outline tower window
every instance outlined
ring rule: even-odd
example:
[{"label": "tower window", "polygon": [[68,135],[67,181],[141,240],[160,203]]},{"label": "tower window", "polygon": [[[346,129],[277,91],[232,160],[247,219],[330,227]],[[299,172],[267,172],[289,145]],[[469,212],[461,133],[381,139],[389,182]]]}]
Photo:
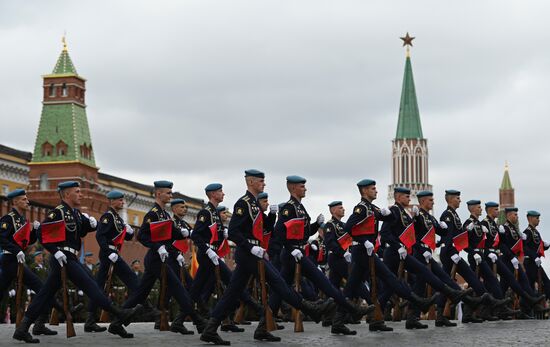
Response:
[{"label": "tower window", "polygon": [[53,147],[50,143],[46,141],[42,146],[42,155],[45,156],[51,156],[53,152]]},{"label": "tower window", "polygon": [[66,154],[67,152],[68,147],[61,139],[56,145],[56,153],[58,156],[62,156]]},{"label": "tower window", "polygon": [[44,173],[40,175],[40,190],[48,190],[48,175],[45,173]]},{"label": "tower window", "polygon": [[51,97],[55,97],[56,93],[56,89],[54,84],[52,84],[54,83],[50,84],[49,91],[49,96]]},{"label": "tower window", "polygon": [[64,97],[68,96],[68,92],[67,88],[66,83],[63,83],[62,88],[62,96]]}]

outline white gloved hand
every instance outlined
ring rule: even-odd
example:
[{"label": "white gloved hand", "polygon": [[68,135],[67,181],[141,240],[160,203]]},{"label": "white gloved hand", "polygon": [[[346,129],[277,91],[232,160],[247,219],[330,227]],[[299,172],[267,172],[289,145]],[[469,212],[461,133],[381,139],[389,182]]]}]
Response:
[{"label": "white gloved hand", "polygon": [[24,263],[25,261],[25,253],[23,251],[19,251],[16,256],[18,263]]},{"label": "white gloved hand", "polygon": [[481,263],[482,259],[482,257],[478,254],[477,253],[473,255],[473,257],[477,265],[479,265]]},{"label": "white gloved hand", "polygon": [[276,214],[278,210],[278,205],[270,205],[269,208],[269,213],[274,214]]},{"label": "white gloved hand", "polygon": [[495,253],[489,253],[488,256],[491,260],[494,264],[495,263],[498,257]]},{"label": "white gloved hand", "polygon": [[163,245],[159,247],[157,251],[160,257],[161,261],[161,262],[165,262],[166,260],[169,256],[169,254],[164,245]]},{"label": "white gloved hand", "polygon": [[259,246],[253,246],[250,253],[259,258],[264,258],[265,251],[266,250]]},{"label": "white gloved hand", "polygon": [[485,232],[487,234],[489,232],[487,228],[487,226],[486,228],[483,224],[482,226],[482,230],[484,234]]},{"label": "white gloved hand", "polygon": [[117,253],[116,252],[112,252],[108,257],[109,259],[112,263],[116,263],[119,257]]},{"label": "white gloved hand", "polygon": [[218,266],[219,264],[219,257],[216,253],[216,252],[209,248],[208,248],[206,252],[206,254],[215,266]]},{"label": "white gloved hand", "polygon": [[223,233],[224,238],[227,239],[228,237],[228,228],[224,228]]},{"label": "white gloved hand", "polygon": [[294,258],[296,262],[300,262],[298,261],[301,260],[303,256],[303,254],[300,249],[296,249],[292,251],[291,254]]},{"label": "white gloved hand", "polygon": [[515,270],[519,269],[519,262],[517,258],[515,257],[511,259],[511,263],[513,264],[514,269],[517,269]]},{"label": "white gloved hand", "polygon": [[325,220],[325,218],[323,214],[319,214],[316,219],[317,224],[323,224]]},{"label": "white gloved hand", "polygon": [[78,290],[77,295],[80,296],[84,296],[84,292],[82,290]]},{"label": "white gloved hand", "polygon": [[542,262],[540,258],[541,257],[536,257],[534,261],[538,268],[539,267],[540,267]]},{"label": "white gloved hand", "polygon": [[382,215],[383,216],[387,216],[391,214],[391,210],[389,208],[385,207],[381,209],[380,212]]},{"label": "white gloved hand", "polygon": [[92,216],[93,217],[89,217],[89,221],[91,228],[96,228],[97,226],[97,220]]},{"label": "white gloved hand", "polygon": [[407,256],[407,249],[403,246],[398,249],[398,253],[401,260],[404,260]]},{"label": "white gloved hand", "polygon": [[412,212],[413,217],[414,216],[418,216],[419,212],[419,210],[418,206],[414,205],[413,206],[411,210]]},{"label": "white gloved hand", "polygon": [[37,230],[40,226],[40,222],[36,220],[33,222],[33,229]]},{"label": "white gloved hand", "polygon": [[544,241],[544,247],[546,248],[550,247],[550,242],[546,241]]},{"label": "white gloved hand", "polygon": [[182,254],[179,254],[177,257],[177,262],[178,262],[180,267],[183,267],[185,262],[185,260]]},{"label": "white gloved hand", "polygon": [[351,263],[352,257],[351,253],[348,251],[346,251],[343,256],[345,260],[347,263]]},{"label": "white gloved hand", "polygon": [[318,249],[317,245],[313,244],[310,245],[311,249],[313,249],[313,251],[317,251]]},{"label": "white gloved hand", "polygon": [[188,229],[186,228],[182,228],[181,231],[182,236],[185,238],[189,237],[190,235],[190,233]]},{"label": "white gloved hand", "polygon": [[472,231],[473,230],[475,225],[473,224],[475,223],[470,223],[469,225],[468,223],[467,229],[468,231]]},{"label": "white gloved hand", "polygon": [[426,250],[423,254],[423,255],[425,259],[426,263],[429,263],[432,258],[432,254],[431,251]]},{"label": "white gloved hand", "polygon": [[459,254],[455,254],[451,256],[451,260],[456,264],[458,264],[460,262],[461,258]]},{"label": "white gloved hand", "polygon": [[65,254],[62,251],[58,250],[54,255],[54,256],[57,260],[58,261],[60,266],[63,267],[64,263],[67,263],[67,258]]},{"label": "white gloved hand", "polygon": [[368,257],[369,256],[371,256],[373,252],[374,248],[374,245],[368,240],[364,242],[364,246],[366,249]]},{"label": "white gloved hand", "polygon": [[522,240],[526,240],[527,239],[527,235],[525,233],[521,232],[520,235]]},{"label": "white gloved hand", "polygon": [[16,291],[13,289],[11,289],[8,293],[10,298],[15,296],[16,295]]},{"label": "white gloved hand", "polygon": [[503,225],[500,225],[499,228],[499,233],[505,234],[503,233],[505,233],[505,229]]},{"label": "white gloved hand", "polygon": [[441,221],[439,222],[440,228],[444,229],[447,229],[448,227],[448,226],[444,221]]},{"label": "white gloved hand", "polygon": [[126,229],[126,233],[132,235],[133,235],[134,231],[132,227],[128,224],[125,225]]}]

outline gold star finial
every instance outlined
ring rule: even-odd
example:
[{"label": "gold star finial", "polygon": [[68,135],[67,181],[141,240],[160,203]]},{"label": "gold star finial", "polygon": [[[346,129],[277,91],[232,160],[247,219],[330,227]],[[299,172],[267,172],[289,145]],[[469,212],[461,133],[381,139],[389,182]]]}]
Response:
[{"label": "gold star finial", "polygon": [[400,37],[401,40],[403,40],[403,47],[406,47],[407,57],[411,56],[410,55],[410,51],[409,47],[411,47],[413,46],[412,42],[415,38],[416,37],[411,37],[408,32],[407,32],[405,36],[404,37]]},{"label": "gold star finial", "polygon": [[66,33],[65,31],[62,37],[63,49],[64,52],[66,52],[68,51],[66,40]]},{"label": "gold star finial", "polygon": [[505,162],[505,171],[509,171],[509,164],[507,160]]}]

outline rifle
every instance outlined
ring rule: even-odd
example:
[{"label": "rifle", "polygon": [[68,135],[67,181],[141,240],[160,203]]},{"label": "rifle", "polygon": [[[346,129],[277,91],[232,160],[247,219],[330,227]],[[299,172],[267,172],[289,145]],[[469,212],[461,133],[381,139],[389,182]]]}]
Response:
[{"label": "rifle", "polygon": [[[519,296],[516,292],[514,295],[513,308],[513,310],[518,310],[519,308]],[[519,269],[514,269],[514,272],[515,280],[519,282]]]},{"label": "rifle", "polygon": [[[302,317],[300,310],[293,308],[293,312],[292,312],[294,319],[294,332],[304,332]],[[295,290],[298,294],[301,290],[301,265],[298,261],[295,266],[295,270],[294,283]]]},{"label": "rifle", "polygon": [[[448,318],[451,318],[451,300],[449,299],[447,299],[446,303],[445,303],[443,315]],[[450,276],[453,281],[455,281],[456,280],[457,264],[453,263]]]},{"label": "rifle", "polygon": [[184,287],[187,287],[187,284],[185,274],[185,270],[186,272],[185,266],[181,266],[179,270],[180,281]]},{"label": "rifle", "polygon": [[[221,277],[219,264],[215,266],[216,287],[217,298],[218,302],[220,301],[223,295],[223,291]],[[226,317],[223,322],[222,324],[227,325],[225,324],[230,324],[229,317]]]},{"label": "rifle", "polygon": [[371,301],[375,306],[374,317],[374,321],[377,322],[384,321],[383,315],[377,295],[377,286],[376,271],[374,255],[373,253],[369,258],[369,270],[371,278],[371,285],[370,289],[371,293]]},{"label": "rifle", "polygon": [[16,327],[20,327],[19,326],[23,318],[24,313],[23,302],[23,284],[24,268],[24,264],[22,263],[18,263],[17,274],[17,280],[16,305]]},{"label": "rifle", "polygon": [[258,260],[258,271],[260,279],[261,293],[262,299],[262,303],[264,306],[266,322],[266,327],[267,331],[273,331],[277,330],[277,328],[273,318],[273,314],[267,300],[266,276],[265,275],[265,265],[262,260]]},{"label": "rifle", "polygon": [[[239,307],[236,312],[233,320],[236,324],[240,324],[244,321],[245,309],[245,305],[243,301],[240,301],[240,303]],[[251,276],[248,281],[247,283],[246,290],[248,290],[251,286],[252,281],[253,277]]]},{"label": "rifle", "polygon": [[[435,305],[432,304],[429,309],[428,314],[428,320],[435,320],[436,318]],[[433,293],[433,288],[430,286],[432,285],[427,284],[427,297],[430,299]],[[432,269],[431,262],[427,264],[427,266],[430,272],[431,272]]]},{"label": "rifle", "polygon": [[[542,268],[538,266],[537,281],[538,293],[542,295],[544,292],[542,277]],[[541,319],[545,319],[546,314],[543,312],[544,313],[540,313],[538,318]],[[543,306],[546,310],[547,307],[547,303],[546,298],[543,302]]]},{"label": "rifle", "polygon": [[76,336],[75,330],[74,328],[72,315],[69,308],[68,294],[67,277],[67,273],[66,266],[62,266],[61,269],[62,291],[63,301],[63,307],[66,319],[66,332],[67,338],[71,337]]},{"label": "rifle", "polygon": [[168,313],[166,308],[166,304],[165,299],[166,301],[167,281],[167,274],[166,263],[162,261],[161,268],[161,278],[160,299],[159,297],[160,305],[160,312],[161,310],[160,318],[160,322],[159,331],[169,331]]},{"label": "rifle", "polygon": [[[396,295],[394,298],[395,304],[394,302],[393,317],[393,321],[401,321],[402,317],[401,304],[401,299]],[[404,260],[400,260],[398,271],[398,279],[403,281],[404,277]]]},{"label": "rifle", "polygon": [[[108,274],[106,282],[104,286],[104,290],[105,294],[109,297],[111,289],[113,272],[114,272],[114,265],[112,262],[109,266]],[[100,322],[105,323],[109,321],[109,314],[106,310],[102,309],[101,311],[100,318],[99,317]]]}]

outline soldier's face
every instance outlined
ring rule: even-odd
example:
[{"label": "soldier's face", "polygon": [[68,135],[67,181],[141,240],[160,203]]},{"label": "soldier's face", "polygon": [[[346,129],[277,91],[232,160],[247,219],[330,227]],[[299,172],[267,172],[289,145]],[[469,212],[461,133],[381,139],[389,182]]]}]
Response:
[{"label": "soldier's face", "polygon": [[518,220],[518,216],[517,212],[509,212],[507,215],[507,219],[514,224],[516,224]]},{"label": "soldier's face", "polygon": [[132,269],[135,271],[140,271],[141,267],[141,266],[140,262],[134,262],[136,263],[132,264]]},{"label": "soldier's face", "polygon": [[262,211],[262,212],[267,210],[267,209],[269,205],[268,199],[260,199],[259,201],[260,207]]},{"label": "soldier's face", "polygon": [[428,196],[419,199],[419,204],[420,208],[424,209],[424,210],[428,211],[432,210],[434,204],[434,200],[433,196]]},{"label": "soldier's face", "polygon": [[229,211],[225,210],[221,212],[220,213],[220,218],[222,222],[223,222],[227,221],[229,217],[228,216],[228,212]]},{"label": "soldier's face", "polygon": [[29,203],[28,199],[26,195],[21,195],[23,196],[15,197],[13,200],[13,204],[16,209],[22,211],[28,210]]},{"label": "soldier's face", "polygon": [[87,256],[86,258],[85,256],[85,262],[88,264],[92,264],[93,262],[93,258],[91,256]]},{"label": "soldier's face", "polygon": [[80,187],[74,187],[66,189],[65,190],[65,199],[67,203],[74,207],[82,205],[81,204],[82,196],[82,192]]},{"label": "soldier's face", "polygon": [[119,198],[121,199],[115,199],[111,200],[111,205],[113,208],[114,209],[118,211],[123,209],[124,205],[124,198]]},{"label": "soldier's face", "polygon": [[216,201],[217,203],[221,203],[224,199],[225,194],[224,193],[222,189],[218,189],[220,190],[213,191],[211,194],[212,199]]},{"label": "soldier's face", "polygon": [[529,224],[533,226],[533,227],[537,227],[539,225],[540,221],[540,217],[529,216],[528,219]]},{"label": "soldier's face", "polygon": [[35,263],[40,264],[44,263],[43,262],[43,256],[44,255],[40,254],[36,256],[35,257]]},{"label": "soldier's face", "polygon": [[451,195],[447,197],[448,205],[455,209],[459,208],[461,201],[461,200],[460,196],[452,195]]},{"label": "soldier's face", "polygon": [[338,218],[340,218],[344,217],[345,213],[345,209],[344,209],[343,205],[339,205],[332,207],[330,210],[332,215]]},{"label": "soldier's face", "polygon": [[254,177],[250,177],[249,185],[251,190],[256,194],[263,192],[266,185],[265,180],[264,178]]},{"label": "soldier's face", "polygon": [[306,195],[306,191],[307,191],[306,187],[304,183],[299,183],[301,184],[295,184],[295,191],[297,196],[301,198],[304,198]]},{"label": "soldier's face", "polygon": [[157,188],[156,193],[157,198],[162,204],[166,204],[169,203],[172,198],[172,196],[173,194],[171,189],[169,188]]},{"label": "soldier's face", "polygon": [[481,216],[482,212],[482,210],[481,205],[474,205],[469,208],[471,214],[477,217]]},{"label": "soldier's face", "polygon": [[187,206],[184,204],[177,204],[173,206],[172,205],[172,209],[173,213],[179,217],[181,217],[185,215],[187,211]]},{"label": "soldier's face", "polygon": [[499,211],[498,212],[498,207],[489,207],[491,208],[487,208],[487,215],[492,218],[494,219],[498,217]]},{"label": "soldier's face", "polygon": [[396,202],[401,205],[404,206],[408,206],[410,203],[410,196],[409,194],[397,193],[395,197]]}]

